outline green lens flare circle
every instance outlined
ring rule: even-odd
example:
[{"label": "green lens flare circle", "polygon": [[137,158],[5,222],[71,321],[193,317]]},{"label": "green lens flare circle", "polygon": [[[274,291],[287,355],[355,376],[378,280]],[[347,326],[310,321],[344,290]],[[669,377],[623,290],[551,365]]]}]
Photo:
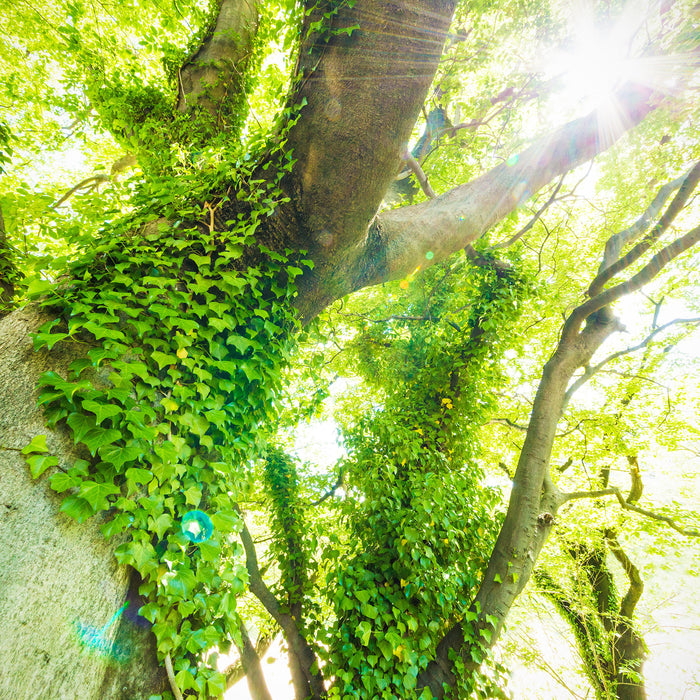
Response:
[{"label": "green lens flare circle", "polygon": [[191,541],[195,543],[200,543],[208,540],[213,535],[213,524],[209,516],[201,510],[191,510],[182,519],[181,528],[184,535]]}]

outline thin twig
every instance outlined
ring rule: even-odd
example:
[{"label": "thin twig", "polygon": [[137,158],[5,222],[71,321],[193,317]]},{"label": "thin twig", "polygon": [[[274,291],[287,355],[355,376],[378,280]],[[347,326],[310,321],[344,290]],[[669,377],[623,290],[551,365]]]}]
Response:
[{"label": "thin twig", "polygon": [[700,317],[675,319],[661,326],[658,326],[641,341],[636,345],[627,348],[613,353],[594,366],[585,368],[584,374],[577,379],[567,390],[564,408],[566,406],[575,392],[603,368],[608,363],[618,358],[641,349],[648,345],[653,339],[657,335],[664,330],[672,326],[682,324],[691,324],[700,325]]},{"label": "thin twig", "polygon": [[504,242],[493,245],[489,250],[496,250],[506,248],[512,245],[530,230],[531,230],[541,216],[551,205],[556,199],[557,195],[563,184],[565,176],[564,174],[560,179],[552,194],[545,204],[538,210],[526,225],[510,238]]},{"label": "thin twig", "polygon": [[82,181],[66,192],[55,204],[51,205],[50,209],[56,209],[79,190],[91,186],[90,191],[100,184],[109,181],[110,177],[105,174],[97,174]]},{"label": "thin twig", "polygon": [[343,470],[341,469],[335,482],[320,498],[313,502],[309,504],[309,507],[315,507],[319,505],[335,494],[335,493],[343,484]]}]

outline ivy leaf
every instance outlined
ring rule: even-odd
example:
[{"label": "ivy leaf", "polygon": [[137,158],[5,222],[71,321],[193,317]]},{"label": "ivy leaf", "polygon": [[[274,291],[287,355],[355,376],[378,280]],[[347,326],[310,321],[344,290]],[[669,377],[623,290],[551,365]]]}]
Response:
[{"label": "ivy leaf", "polygon": [[50,467],[58,465],[58,459],[55,455],[39,454],[34,454],[25,458],[30,470],[30,472],[33,478],[37,478],[47,470]]},{"label": "ivy leaf", "polygon": [[86,410],[96,414],[96,422],[99,426],[105,419],[116,416],[123,411],[120,407],[113,404],[101,403],[90,400],[83,400],[82,407]]},{"label": "ivy leaf", "polygon": [[211,519],[214,526],[219,532],[224,533],[239,532],[241,525],[241,517],[234,511],[219,511],[212,515]]},{"label": "ivy leaf", "polygon": [[78,496],[69,496],[64,499],[60,507],[60,511],[77,521],[78,523],[82,523],[94,514],[96,512],[89,503],[84,499]]},{"label": "ivy leaf", "polygon": [[155,350],[151,352],[151,357],[155,360],[160,370],[168,366],[177,364],[177,356],[171,355]]},{"label": "ivy leaf", "polygon": [[100,528],[105,538],[109,540],[113,535],[123,531],[130,524],[132,517],[129,513],[119,513],[109,521],[101,525]]},{"label": "ivy leaf", "polygon": [[48,448],[46,444],[46,440],[47,436],[43,434],[34,437],[29,444],[24,447],[21,451],[21,455],[27,455],[33,453],[39,453],[48,452]]},{"label": "ivy leaf", "polygon": [[122,332],[99,324],[93,321],[88,321],[83,326],[83,328],[94,335],[96,339],[100,340],[107,338],[117,340],[126,340],[126,336]]},{"label": "ivy leaf", "polygon": [[195,486],[191,486],[182,492],[185,495],[186,503],[190,504],[194,506],[198,506],[201,500],[202,494],[201,490]]},{"label": "ivy leaf", "polygon": [[66,422],[72,430],[75,444],[82,441],[84,436],[92,429],[95,428],[95,419],[91,416],[86,416],[85,414],[76,412],[71,414],[66,418]]},{"label": "ivy leaf", "polygon": [[113,444],[109,444],[99,448],[98,452],[102,460],[114,465],[120,471],[125,462],[137,459],[141,454],[141,448],[137,445],[131,444],[125,447]]},{"label": "ivy leaf", "polygon": [[165,533],[173,524],[173,520],[172,516],[166,513],[164,513],[155,518],[149,517],[149,529],[156,533],[158,538],[162,539]]},{"label": "ivy leaf", "polygon": [[372,629],[371,625],[366,621],[362,621],[357,627],[355,631],[356,636],[359,638],[363,646],[367,646],[371,635]]},{"label": "ivy leaf", "polygon": [[71,488],[79,486],[81,482],[80,478],[76,475],[71,474],[67,474],[61,471],[59,471],[51,475],[50,481],[50,485],[53,490],[59,493],[61,493]]},{"label": "ivy leaf", "polygon": [[132,467],[127,469],[125,473],[127,480],[136,484],[148,484],[153,478],[153,474],[150,470],[141,468]]},{"label": "ivy leaf", "polygon": [[105,445],[110,444],[121,438],[121,432],[116,429],[105,429],[97,427],[91,429],[82,437],[81,442],[87,446],[91,454],[94,456],[99,448]]},{"label": "ivy leaf", "polygon": [[38,333],[33,336],[34,349],[37,350],[45,346],[50,350],[52,349],[55,344],[69,336],[69,333]]},{"label": "ivy leaf", "polygon": [[372,619],[376,619],[378,612],[377,608],[369,603],[361,604],[360,610],[363,615]]},{"label": "ivy leaf", "polygon": [[108,496],[120,493],[120,488],[114,484],[103,482],[87,481],[83,481],[80,487],[79,496],[90,504],[95,512],[99,510],[103,510],[109,508]]}]

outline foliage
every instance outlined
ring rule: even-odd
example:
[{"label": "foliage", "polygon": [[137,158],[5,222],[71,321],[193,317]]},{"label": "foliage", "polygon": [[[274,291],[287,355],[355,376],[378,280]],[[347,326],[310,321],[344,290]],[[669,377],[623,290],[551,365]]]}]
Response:
[{"label": "foliage", "polygon": [[[254,241],[259,221],[273,212],[279,195],[273,187],[244,180],[251,177],[239,166],[238,197],[246,190],[245,209],[218,232],[197,209],[201,190],[191,199],[189,183],[174,177],[144,185],[136,201],[157,203],[111,227],[110,234],[97,239],[88,254],[71,265],[70,279],[41,302],[56,315],[34,335],[35,348],[52,348],[58,343],[80,343],[86,347],[85,357],[72,362],[67,378],[50,371],[42,376],[40,398],[50,427],[64,421],[85,458],[51,476],[51,487],[65,495],[61,510],[81,522],[102,510],[110,517],[101,527],[106,537],[127,533],[115,551],[119,563],[132,565],[144,579],[140,591],[151,601],[140,611],[153,625],[160,656],[171,655],[180,688],[204,698],[224,691],[224,676],[199,660],[213,648],[224,652],[238,636],[237,598],[246,588],[247,576],[236,535],[241,523],[234,502],[251,488],[248,460],[259,450],[275,411],[274,396],[296,323],[288,308],[295,278],[303,269]],[[194,508],[208,512],[214,527],[213,537],[201,542],[189,538],[181,520]],[[57,462],[54,457],[43,455],[34,447],[28,460],[35,478]],[[219,178],[231,169],[216,163],[209,172],[200,173],[202,188],[208,179],[218,192]],[[257,267],[239,265],[245,254],[259,259]],[[215,204],[225,210],[228,202],[224,197]],[[286,172],[283,155],[279,174]]]},{"label": "foliage", "polygon": [[[349,454],[344,465],[348,497],[340,507],[350,529],[351,550],[327,577],[339,625],[332,640],[329,661],[336,670],[335,693],[342,698],[413,698],[417,679],[451,621],[477,619],[470,605],[500,526],[499,493],[483,486],[484,471],[479,462],[478,427],[493,409],[494,389],[502,375],[500,360],[514,339],[511,331],[531,290],[525,274],[488,257],[480,257],[480,267],[463,258],[431,269],[407,291],[351,319],[359,330],[351,346],[365,383],[372,388],[373,403],[344,407],[344,442]],[[485,677],[465,673],[460,688],[471,697],[491,697],[493,686],[478,690]],[[471,653],[478,666],[484,655],[476,646]]]},{"label": "foliage", "polygon": [[[652,115],[634,137],[603,159],[579,193],[580,172],[510,215],[469,252],[337,304],[309,334],[302,334],[294,310],[295,280],[311,267],[303,252],[263,245],[257,233],[275,218],[283,179],[295,164],[283,141],[298,109],[285,110],[296,53],[312,38],[319,53],[341,32],[351,40],[355,27],[334,28],[335,17],[349,2],[319,3],[305,10],[292,0],[265,3],[245,75],[223,113],[176,112],[179,73],[211,33],[218,7],[193,1],[162,6],[139,0],[96,11],[91,2],[72,0],[41,9],[22,4],[0,18],[17,29],[0,34],[1,95],[9,128],[0,123],[0,206],[8,230],[0,254],[0,277],[16,286],[17,298],[40,298],[50,318],[33,338],[37,349],[81,348],[66,377],[50,371],[42,377],[40,398],[50,427],[68,426],[80,457],[64,470],[39,436],[24,451],[32,476],[50,473],[51,486],[64,496],[62,511],[81,522],[96,515],[106,536],[115,538],[119,562],[138,569],[161,659],[170,654],[179,687],[193,697],[219,696],[226,684],[213,655],[241,642],[240,627],[263,612],[240,611],[251,584],[239,539],[245,510],[270,544],[260,549],[261,575],[317,654],[333,698],[410,698],[445,631],[456,621],[474,622],[480,612],[473,604],[502,521],[504,497],[492,484],[515,463],[541,369],[556,342],[561,318],[583,295],[607,235],[640,212],[656,184],[678,174],[698,152],[693,108]],[[456,128],[444,121],[422,166],[439,193],[511,158],[522,142],[582,104],[561,98],[553,68],[535,65],[547,48],[568,39],[564,8],[553,2],[462,2],[425,111],[426,122],[438,104]],[[672,449],[693,430],[679,392],[676,412],[655,385],[669,352],[689,334],[682,330],[649,344],[642,362],[625,357],[614,365],[623,378],[599,375],[591,380],[597,395],[572,401],[553,452],[561,489],[599,488],[601,467],[615,468],[645,448],[649,432]],[[346,456],[328,472],[293,459],[280,434],[320,414],[329,395],[336,405]],[[473,667],[461,665],[456,697],[484,698],[503,695],[504,671],[486,655],[491,629],[467,625]],[[560,531],[585,544],[602,525],[622,525],[618,510],[583,506],[564,511]],[[650,291],[654,297],[686,297],[696,271],[688,259]],[[75,179],[55,165],[68,144],[81,149],[80,177],[94,182],[60,203]],[[213,535],[198,542],[182,521],[197,510],[212,521]],[[108,167],[123,151],[138,157],[136,172],[124,177]],[[528,231],[501,260],[488,245]],[[572,566],[566,555],[552,547],[549,568]],[[669,24],[691,9],[688,1],[667,10]],[[624,521],[627,533],[649,528],[662,546],[658,528]],[[28,53],[23,71],[11,63],[19,45]],[[340,376],[352,388],[343,395],[330,381]],[[655,320],[659,304],[636,299]],[[622,12],[615,2],[605,12]]]}]

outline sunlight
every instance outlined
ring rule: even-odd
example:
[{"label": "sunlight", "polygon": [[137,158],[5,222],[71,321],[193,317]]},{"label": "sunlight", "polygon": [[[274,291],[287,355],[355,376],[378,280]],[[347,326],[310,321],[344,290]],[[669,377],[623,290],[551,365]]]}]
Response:
[{"label": "sunlight", "polygon": [[569,46],[556,52],[550,59],[551,65],[550,70],[562,79],[564,92],[574,101],[587,100],[598,106],[608,101],[614,90],[624,82],[638,78],[638,62],[629,57],[630,45],[639,25],[639,15],[630,9],[631,3],[616,22],[603,26],[596,22],[588,9],[573,9],[570,15],[571,40]]}]

